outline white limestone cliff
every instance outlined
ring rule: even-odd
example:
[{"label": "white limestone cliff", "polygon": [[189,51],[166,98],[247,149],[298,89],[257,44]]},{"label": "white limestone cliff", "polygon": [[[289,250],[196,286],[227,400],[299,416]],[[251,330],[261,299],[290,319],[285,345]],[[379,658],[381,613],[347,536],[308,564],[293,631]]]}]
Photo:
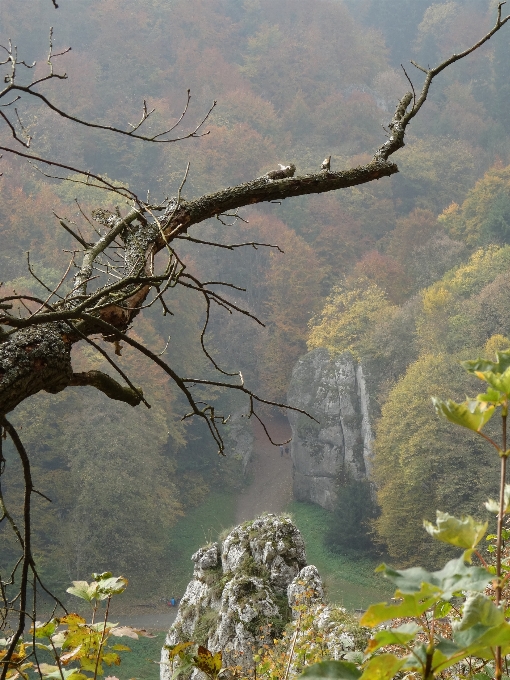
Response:
[{"label": "white limestone cliff", "polygon": [[[271,646],[287,628],[287,640],[295,637],[295,644],[315,644],[312,640],[319,640],[323,650],[329,658],[340,659],[347,658],[356,648],[363,649],[366,641],[354,617],[343,608],[325,603],[323,583],[315,566],[306,564],[305,546],[300,533],[289,517],[266,514],[253,521],[242,524],[232,530],[221,544],[213,543],[198,550],[192,557],[195,565],[193,576],[179,605],[178,615],[166,638],[166,645],[172,646],[182,642],[193,642],[204,645],[213,653],[221,651],[223,668],[237,667],[240,672],[251,675],[254,666],[253,655],[264,644]],[[172,675],[168,662],[168,650],[163,647],[161,661],[161,680],[170,680]],[[206,680],[206,676],[196,669],[191,674],[192,680]],[[293,660],[290,677],[299,674],[299,660]]]},{"label": "white limestone cliff", "polygon": [[290,410],[288,416],[293,435],[291,449],[293,464],[293,491],[295,500],[315,503],[329,510],[334,510],[339,485],[347,479],[361,480],[370,477],[372,450],[372,434],[369,411],[369,398],[362,366],[355,361],[349,352],[332,358],[326,349],[315,349],[300,359],[294,368],[288,392],[288,403],[309,412],[317,421]]}]

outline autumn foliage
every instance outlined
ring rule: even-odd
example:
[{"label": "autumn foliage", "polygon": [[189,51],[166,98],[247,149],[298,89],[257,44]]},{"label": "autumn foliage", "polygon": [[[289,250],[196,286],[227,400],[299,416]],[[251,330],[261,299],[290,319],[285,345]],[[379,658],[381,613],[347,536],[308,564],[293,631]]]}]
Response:
[{"label": "autumn foliage", "polygon": [[[189,234],[210,242],[260,242],[275,246],[226,250],[179,244],[187,269],[213,281],[224,280],[247,291],[229,289],[227,293],[265,325],[215,307],[204,341],[225,370],[241,370],[246,380],[270,398],[284,401],[293,364],[309,348],[324,346],[335,352],[350,351],[369,365],[379,400],[373,417],[387,418],[399,394],[422,390],[420,367],[428,366],[440,382],[440,356],[455,346],[462,357],[498,334],[507,335],[507,244],[510,240],[510,147],[505,97],[496,93],[508,60],[506,36],[496,35],[489,46],[443,76],[398,160],[400,175],[350,190],[244,210],[224,224],[212,219]],[[24,113],[36,132],[33,143],[35,151],[86,167],[125,183],[134,191],[161,199],[175,194],[191,161],[183,197],[194,197],[258,177],[284,163],[295,162],[300,173],[319,170],[322,159],[330,154],[333,169],[366,163],[385,137],[381,127],[408,86],[396,59],[395,17],[379,3],[318,0],[311,13],[307,0],[260,0],[241,3],[228,0],[112,0],[80,4],[78,13],[64,3],[55,20],[55,40],[74,48],[64,59],[69,80],[49,86],[56,103],[71,103],[73,113],[90,119],[127,125],[139,119],[142,99],[156,109],[148,127],[154,131],[173,124],[182,111],[190,87],[193,106],[178,132],[192,129],[216,99],[204,138],[149,149],[106,134],[95,137],[35,106]],[[234,490],[242,474],[236,460],[219,469],[201,430],[179,422],[184,403],[157,369],[124,347],[119,362],[144,384],[153,410],[133,415],[125,405],[106,408],[101,397],[82,400],[75,389],[58,396],[40,395],[30,408],[21,406],[15,416],[33,453],[41,490],[55,489],[55,506],[37,528],[41,557],[49,572],[86,576],[91,566],[118,569],[125,558],[140,579],[147,577],[141,556],[148,556],[154,571],[168,562],[163,539],[185,509],[225,482],[224,469]],[[53,217],[54,212],[87,233],[93,208],[114,208],[119,199],[76,184],[49,181],[32,167],[4,157],[1,162],[0,257],[2,291],[45,291],[26,269],[26,251],[37,277],[54,287],[71,259],[76,244]],[[187,374],[209,370],[196,337],[206,315],[202,299],[183,294],[172,299],[169,315],[145,311],[135,335],[169,358]],[[451,15],[453,3],[426,3],[408,9],[414,25],[405,27],[411,57],[421,55],[432,61],[454,46],[469,43],[494,17],[468,2],[458,22]],[[380,439],[380,501],[383,511],[376,528],[386,541],[388,522],[400,522],[409,505],[417,517],[423,507],[415,502],[416,487],[428,474],[403,432],[398,441]],[[2,0],[0,11],[1,31],[44,68],[51,3]],[[403,490],[398,508],[386,468],[407,464],[405,456],[414,457],[418,479]],[[76,352],[75,364],[105,368],[103,358],[89,349]],[[128,493],[132,510],[128,529],[117,501]],[[106,539],[115,522],[123,527],[115,544]],[[240,405],[217,393],[218,402],[236,411]],[[442,476],[446,463],[434,458],[433,475]],[[415,524],[408,525],[409,546],[416,547]],[[66,564],[62,563],[62,545],[71,545]],[[438,431],[428,422],[422,426],[435,437]]]}]

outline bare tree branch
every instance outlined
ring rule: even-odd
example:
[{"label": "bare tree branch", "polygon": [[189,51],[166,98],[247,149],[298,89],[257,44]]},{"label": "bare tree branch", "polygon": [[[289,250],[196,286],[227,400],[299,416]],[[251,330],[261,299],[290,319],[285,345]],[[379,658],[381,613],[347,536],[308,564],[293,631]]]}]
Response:
[{"label": "bare tree branch", "polygon": [[[59,116],[84,127],[111,132],[143,141],[167,144],[208,135],[209,131],[199,132],[209,118],[217,103],[215,100],[207,112],[196,126],[188,133],[174,137],[168,137],[181,123],[188,112],[191,99],[190,91],[188,88],[186,103],[183,111],[177,120],[170,128],[152,135],[137,134],[138,131],[156,109],[148,110],[146,100],[143,100],[141,120],[135,124],[127,123],[131,129],[126,130],[115,126],[96,123],[80,118],[69,113],[62,108],[53,104],[45,95],[33,88],[52,79],[67,80],[67,73],[58,74],[54,70],[53,59],[64,55],[70,51],[70,47],[53,54],[53,27],[49,30],[49,51],[47,59],[48,69],[48,74],[34,80],[28,85],[20,85],[17,81],[17,66],[24,66],[31,69],[35,67],[36,63],[28,64],[24,61],[18,59],[16,46],[9,40],[8,46],[0,45],[6,56],[0,65],[10,64],[11,68],[10,74],[5,77],[6,86],[0,92],[0,100],[7,96],[12,92],[19,92],[42,102],[44,106]],[[16,113],[17,121],[28,141],[23,141],[17,133],[15,127],[4,112],[0,112],[1,116],[10,128],[14,139],[25,147],[29,147],[31,138],[26,133],[22,123]],[[7,107],[20,99],[20,95],[16,95],[15,99],[2,106]],[[11,154],[16,152],[11,149]],[[54,0],[54,6],[58,7]]]},{"label": "bare tree branch", "polygon": [[108,375],[100,371],[94,370],[87,371],[89,372],[73,373],[69,386],[91,386],[101,391],[111,399],[125,402],[132,406],[136,406],[141,403],[143,394],[142,390],[134,390],[128,387],[124,387]]},{"label": "bare tree branch", "polygon": [[[387,160],[389,156],[404,146],[404,138],[407,126],[420,110],[427,98],[433,79],[450,65],[464,58],[479,48],[486,42],[510,20],[510,15],[502,20],[502,7],[507,2],[500,2],[498,6],[496,24],[490,31],[471,47],[458,54],[454,54],[432,69],[422,67],[412,60],[411,62],[416,68],[424,73],[426,77],[420,94],[417,100],[414,92],[408,92],[400,101],[389,127],[392,133],[390,138],[377,152],[373,159]],[[414,105],[407,111],[412,99]]]},{"label": "bare tree branch", "polygon": [[21,565],[21,570],[19,592],[19,614],[17,627],[11,639],[5,658],[7,662],[0,661],[3,667],[0,676],[0,680],[5,680],[9,667],[8,661],[11,659],[17,644],[24,631],[26,618],[29,577],[29,570],[33,564],[33,559],[31,549],[31,495],[33,491],[33,486],[29,458],[16,430],[4,416],[0,416],[0,425],[6,430],[14,444],[20,458],[23,470],[24,486],[23,517],[23,533],[20,537],[21,546],[23,551],[23,559]]}]

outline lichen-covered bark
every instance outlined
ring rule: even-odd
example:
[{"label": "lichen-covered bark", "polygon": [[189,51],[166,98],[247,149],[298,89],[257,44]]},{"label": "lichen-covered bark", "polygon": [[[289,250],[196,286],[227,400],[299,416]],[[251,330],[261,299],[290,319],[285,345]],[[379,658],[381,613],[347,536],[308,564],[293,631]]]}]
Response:
[{"label": "lichen-covered bark", "polygon": [[71,341],[59,323],[48,323],[43,326],[21,329],[0,345],[0,413],[7,414],[25,399],[42,390],[52,393],[57,393],[68,386],[72,376],[71,359]]}]

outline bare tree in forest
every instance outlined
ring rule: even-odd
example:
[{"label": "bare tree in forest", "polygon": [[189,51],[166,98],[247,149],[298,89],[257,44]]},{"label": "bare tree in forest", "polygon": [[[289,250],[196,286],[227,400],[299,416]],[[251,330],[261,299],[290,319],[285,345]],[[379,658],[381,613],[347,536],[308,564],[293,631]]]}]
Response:
[{"label": "bare tree in forest", "polygon": [[[308,194],[323,193],[370,182],[398,173],[398,166],[389,158],[403,146],[407,127],[426,101],[433,79],[449,66],[478,49],[510,20],[501,16],[503,3],[499,4],[495,26],[472,47],[443,61],[435,69],[412,64],[426,76],[420,92],[409,91],[401,98],[389,124],[389,135],[368,164],[343,170],[332,170],[328,161],[313,174],[299,175],[291,162],[260,178],[188,201],[182,196],[187,170],[177,195],[154,204],[98,175],[30,152],[30,137],[16,111],[15,102],[24,97],[36,99],[59,116],[80,125],[156,144],[167,144],[202,135],[210,110],[200,124],[182,137],[171,137],[188,112],[190,97],[179,121],[167,131],[153,135],[143,135],[143,127],[152,112],[143,104],[140,122],[128,130],[83,120],[64,111],[39,91],[45,81],[66,78],[54,70],[53,55],[51,33],[47,75],[27,85],[20,84],[19,70],[32,67],[19,58],[15,46],[3,45],[4,88],[0,92],[0,117],[12,136],[12,146],[0,146],[0,152],[14,155],[46,168],[49,176],[71,172],[74,181],[116,192],[131,204],[126,213],[97,211],[93,218],[103,226],[94,242],[83,237],[63,218],[58,221],[76,240],[76,251],[58,286],[50,288],[45,298],[19,294],[0,296],[0,476],[6,468],[1,443],[8,434],[20,458],[24,476],[23,526],[17,526],[0,493],[0,522],[9,522],[20,544],[20,557],[12,574],[1,575],[0,592],[1,601],[0,628],[8,627],[16,615],[14,632],[6,655],[2,658],[0,680],[5,678],[10,664],[15,664],[12,655],[29,619],[36,616],[28,597],[44,587],[39,578],[31,549],[31,497],[37,492],[32,481],[29,457],[19,436],[7,417],[21,402],[41,391],[57,393],[69,386],[93,386],[111,398],[133,405],[149,406],[140,387],[135,385],[114,360],[120,342],[131,346],[165,371],[186,398],[190,410],[184,417],[196,417],[204,421],[221,454],[224,449],[221,427],[227,416],[216,413],[213,406],[196,396],[196,387],[210,386],[244,393],[249,405],[248,414],[257,418],[256,404],[280,405],[262,398],[245,385],[241,374],[222,371],[203,343],[211,306],[218,305],[232,312],[252,316],[223,294],[217,285],[230,285],[220,281],[202,281],[188,272],[178,252],[181,242],[211,245],[232,250],[239,247],[275,246],[260,243],[218,244],[203,240],[193,227],[212,217],[237,216],[237,211],[245,206]],[[206,307],[206,323],[199,333],[202,349],[217,371],[217,379],[179,375],[162,357],[133,338],[129,331],[141,309],[160,303],[166,313],[168,299],[176,285],[193,290],[202,296]],[[119,376],[118,380],[96,370],[74,373],[70,353],[77,343],[88,343],[103,355]],[[113,344],[115,351],[109,354],[93,340],[96,335]],[[156,254],[165,253],[164,264],[156,266]],[[78,270],[71,279],[70,272],[74,266]],[[17,313],[20,303],[24,313]]]}]

